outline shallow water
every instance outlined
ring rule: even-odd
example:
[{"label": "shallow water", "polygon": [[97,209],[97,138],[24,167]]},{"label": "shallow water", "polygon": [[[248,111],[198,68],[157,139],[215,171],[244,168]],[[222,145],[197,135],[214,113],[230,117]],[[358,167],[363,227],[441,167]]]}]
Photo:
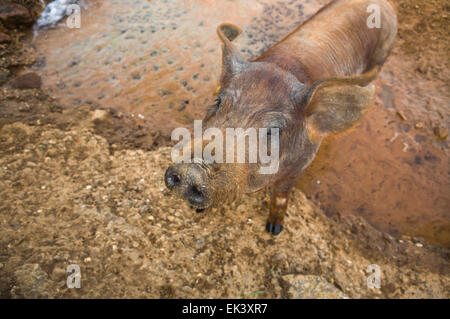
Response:
[{"label": "shallow water", "polygon": [[[207,0],[164,1],[126,0],[122,1],[85,1],[90,9],[82,11],[82,24],[80,29],[57,28],[40,32],[35,41],[39,55],[37,70],[43,77],[44,86],[65,105],[78,106],[88,104],[100,107],[110,107],[138,117],[152,130],[168,133],[175,127],[192,125],[192,120],[203,118],[204,111],[213,101],[213,92],[217,85],[220,69],[220,44],[214,31],[221,22],[232,22],[241,26],[245,33],[234,41],[247,58],[254,57],[285,35],[321,7],[320,3],[312,1],[242,1],[221,1]],[[391,87],[395,84],[395,58],[389,74],[389,62],[377,83],[377,102],[357,128],[326,141],[312,165],[298,182],[299,187],[328,213],[360,214],[379,228],[397,235],[406,234],[423,237],[434,244],[450,247],[450,230],[448,162],[448,146],[428,133],[416,130],[395,115],[396,110],[409,102],[405,96],[395,97]],[[428,118],[444,122],[435,116],[435,110],[416,109],[412,114],[419,119]]]},{"label": "shallow water", "polygon": [[[291,1],[284,4],[280,1],[262,1],[257,3],[246,1],[161,1],[130,0],[122,1],[86,2],[89,10],[82,10],[82,24],[80,29],[70,29],[63,27],[57,29],[41,31],[35,41],[44,66],[40,71],[44,78],[44,85],[66,105],[78,106],[86,103],[106,107],[111,107],[143,117],[158,129],[169,132],[176,126],[192,124],[193,119],[201,119],[205,110],[213,101],[212,93],[217,85],[220,69],[220,43],[216,35],[216,27],[223,22],[230,21],[240,25],[247,32],[235,41],[248,57],[256,55],[266,47],[280,38],[318,8],[318,4],[305,7],[302,2]],[[278,23],[271,23],[273,17]],[[264,28],[268,31],[263,35]]]}]

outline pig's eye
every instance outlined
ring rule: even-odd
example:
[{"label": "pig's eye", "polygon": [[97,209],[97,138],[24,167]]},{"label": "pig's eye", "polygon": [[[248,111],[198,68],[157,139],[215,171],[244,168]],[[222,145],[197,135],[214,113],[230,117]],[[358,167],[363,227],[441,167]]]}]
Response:
[{"label": "pig's eye", "polygon": [[204,120],[205,121],[209,120],[212,116],[214,116],[219,108],[221,101],[220,97],[217,97],[215,101],[215,104],[210,107],[209,108],[206,113]]},{"label": "pig's eye", "polygon": [[221,99],[219,95],[215,100],[215,107],[219,108],[217,107],[219,107],[221,103]]}]

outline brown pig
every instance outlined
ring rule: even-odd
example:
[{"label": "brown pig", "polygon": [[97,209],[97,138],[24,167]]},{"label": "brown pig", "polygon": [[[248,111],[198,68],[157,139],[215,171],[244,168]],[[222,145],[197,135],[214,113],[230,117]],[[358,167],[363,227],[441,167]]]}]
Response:
[{"label": "brown pig", "polygon": [[296,180],[312,161],[324,137],[349,128],[361,119],[368,109],[374,96],[374,86],[369,83],[376,77],[392,48],[397,29],[396,12],[387,0],[335,0],[320,10],[307,21],[252,61],[246,61],[231,42],[242,31],[232,24],[223,24],[218,27],[217,33],[223,45],[223,64],[217,103],[208,110],[203,122],[203,129],[214,127],[225,133],[226,128],[276,128],[279,133],[279,166],[277,172],[270,174],[260,174],[261,163],[207,163],[203,161],[173,165],[166,170],[165,179],[167,187],[190,202],[198,211],[232,200],[241,194],[257,191],[271,184],[272,188],[270,211],[265,230],[275,235],[281,232],[290,192]]}]

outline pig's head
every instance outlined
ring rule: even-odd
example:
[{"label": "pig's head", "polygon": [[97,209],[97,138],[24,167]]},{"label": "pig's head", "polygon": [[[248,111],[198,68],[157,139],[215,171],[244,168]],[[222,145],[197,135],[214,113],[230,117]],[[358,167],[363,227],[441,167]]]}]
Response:
[{"label": "pig's head", "polygon": [[[330,133],[336,133],[349,127],[359,120],[369,107],[374,93],[373,85],[366,87],[378,72],[378,67],[362,75],[319,81],[310,85],[303,84],[291,73],[272,63],[262,62],[247,62],[231,42],[241,32],[238,27],[228,24],[222,24],[218,29],[218,34],[223,46],[223,62],[220,88],[215,105],[209,108],[203,121],[203,131],[206,136],[209,128],[215,128],[222,132],[224,146],[216,147],[212,153],[222,152],[223,161],[207,161],[203,158],[193,158],[192,163],[183,163],[170,166],[165,173],[165,182],[168,188],[187,200],[198,210],[222,204],[237,197],[242,193],[256,191],[272,183],[290,176],[299,176],[313,159],[323,138]],[[227,145],[227,128],[242,128],[244,132],[251,127],[260,133],[262,128],[267,128],[268,136],[258,134],[258,145],[261,137],[266,140],[270,162],[263,163],[258,155],[256,162],[250,162],[249,147],[251,142],[247,142],[245,163],[237,162],[237,142],[232,146]],[[204,151],[208,142],[203,135],[203,141],[194,140],[184,144],[190,153],[196,143]],[[229,161],[225,154],[232,147],[233,161]],[[210,139],[217,136],[209,134]],[[270,164],[272,169],[266,170]],[[266,172],[262,173],[264,167]]]}]

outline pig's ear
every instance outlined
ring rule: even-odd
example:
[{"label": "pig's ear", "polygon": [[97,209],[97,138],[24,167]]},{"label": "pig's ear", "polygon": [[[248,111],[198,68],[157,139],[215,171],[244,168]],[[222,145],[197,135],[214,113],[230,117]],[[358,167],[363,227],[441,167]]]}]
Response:
[{"label": "pig's ear", "polygon": [[318,81],[310,87],[303,91],[301,104],[305,107],[306,119],[307,127],[309,135],[314,139],[320,139],[329,134],[340,132],[350,127],[360,120],[367,111],[371,104],[375,93],[375,89],[373,85],[368,85],[378,74],[379,68],[377,67],[368,72],[360,75]]},{"label": "pig's ear", "polygon": [[239,73],[244,67],[246,63],[240,53],[231,42],[243,31],[237,26],[229,23],[225,23],[218,26],[217,33],[219,37],[222,42],[223,47],[222,56],[222,70],[221,83],[224,84],[235,74]]}]

